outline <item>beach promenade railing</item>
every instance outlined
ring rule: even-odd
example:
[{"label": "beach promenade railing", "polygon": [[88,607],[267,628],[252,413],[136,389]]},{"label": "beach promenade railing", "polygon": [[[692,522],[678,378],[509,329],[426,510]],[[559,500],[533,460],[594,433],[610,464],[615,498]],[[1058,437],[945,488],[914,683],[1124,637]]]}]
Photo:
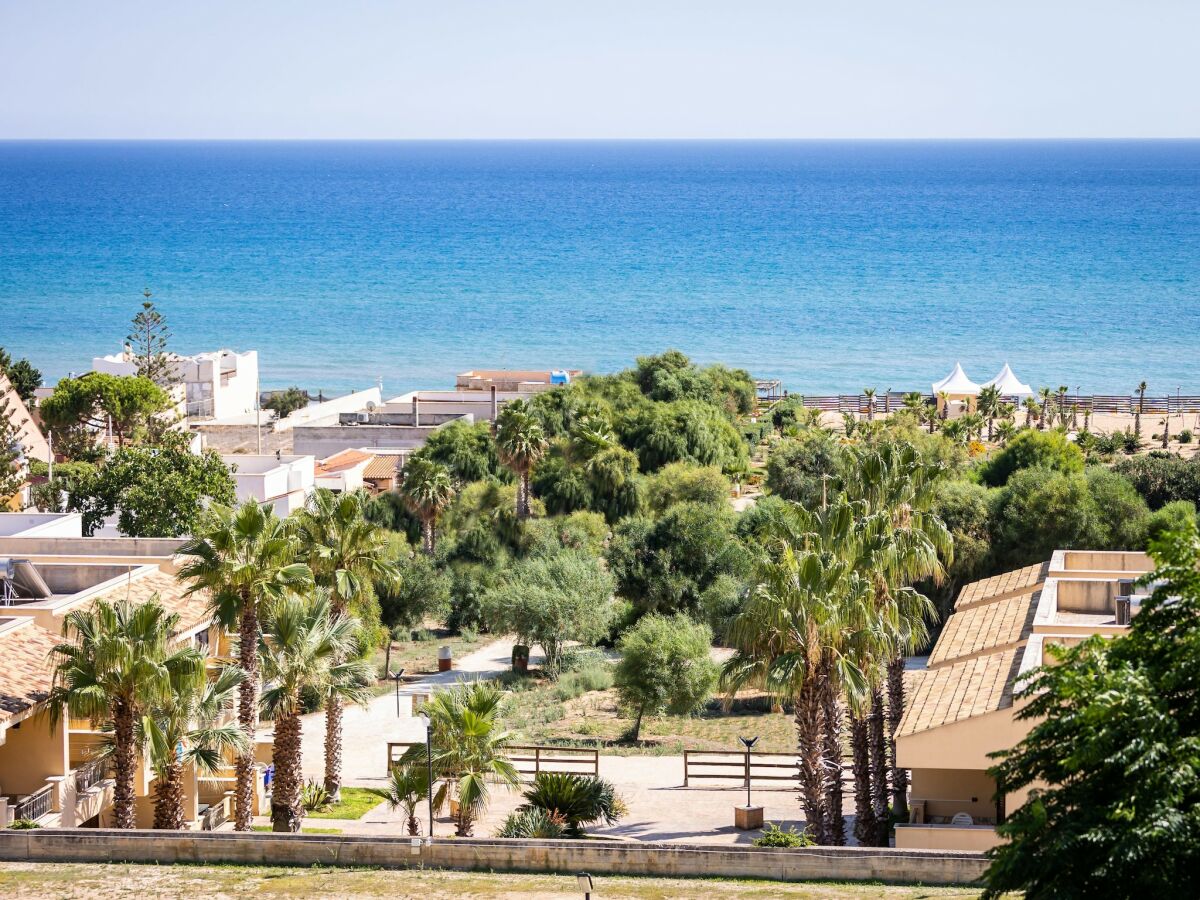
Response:
[{"label": "beach promenade railing", "polygon": [[[1200,413],[1200,395],[1180,395],[1146,396],[1142,401],[1135,395],[1081,395],[1069,394],[1060,399],[1067,409],[1089,410],[1093,413],[1131,415],[1137,413],[1140,403],[1143,415],[1176,415],[1186,413]],[[789,397],[798,397],[805,408],[830,412],[867,414],[871,400],[864,394],[845,395],[790,394]],[[876,415],[903,409],[906,394],[902,392],[891,392],[886,395],[878,393],[873,400]],[[922,403],[931,404],[936,400],[931,393],[921,393]],[[1018,397],[1003,397],[1006,402],[1019,401]],[[1053,401],[1059,402],[1057,394]]]}]

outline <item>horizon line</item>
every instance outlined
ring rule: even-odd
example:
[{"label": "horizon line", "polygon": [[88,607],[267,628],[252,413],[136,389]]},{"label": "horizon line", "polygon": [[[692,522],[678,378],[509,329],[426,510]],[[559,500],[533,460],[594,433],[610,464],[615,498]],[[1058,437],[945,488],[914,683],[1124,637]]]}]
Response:
[{"label": "horizon line", "polygon": [[1102,142],[1189,142],[1200,141],[1200,133],[1193,136],[1015,136],[1001,137],[977,136],[919,136],[897,137],[870,136],[796,137],[664,137],[610,136],[566,137],[543,136],[520,137],[310,137],[288,136],[257,137],[165,136],[141,137],[119,136],[102,137],[86,136],[58,137],[0,137],[0,143],[106,143],[129,142],[160,143],[182,142],[241,143],[587,143],[607,142],[644,143],[831,143],[839,142],[891,143]]}]

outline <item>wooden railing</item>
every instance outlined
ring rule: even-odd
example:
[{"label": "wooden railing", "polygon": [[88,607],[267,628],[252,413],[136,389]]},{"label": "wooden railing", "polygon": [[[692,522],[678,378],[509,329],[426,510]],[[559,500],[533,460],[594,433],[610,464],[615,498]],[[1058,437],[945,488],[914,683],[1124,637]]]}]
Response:
[{"label": "wooden railing", "polygon": [[[507,758],[522,776],[531,778],[542,772],[552,772],[598,776],[599,751],[594,748],[563,747],[546,745],[509,745]],[[387,768],[389,772],[408,748],[418,745],[418,742],[387,742]]]},{"label": "wooden railing", "polygon": [[[734,781],[746,787],[748,773],[750,784],[757,782],[797,782],[799,777],[799,767],[797,754],[736,751],[705,751],[684,749],[684,787],[689,787],[692,780],[719,780]],[[844,767],[842,775],[843,787],[849,789],[852,785],[852,778],[848,769]]]},{"label": "wooden railing", "polygon": [[[1141,403],[1144,416],[1200,412],[1200,396],[1188,395],[1148,396],[1142,401],[1135,395],[1076,395],[1072,393],[1061,398],[1065,407],[1101,413],[1113,413],[1131,415],[1137,412]],[[843,395],[802,395],[794,394],[790,397],[800,397],[804,407],[829,412],[850,412],[864,414],[868,411],[869,401],[865,394]],[[876,414],[903,409],[905,393],[877,394],[873,400]],[[921,393],[922,403],[931,404],[936,400],[932,394]],[[1007,396],[1001,399],[1011,402],[1019,398]],[[1054,394],[1054,403],[1059,402],[1059,396]]]},{"label": "wooden railing", "polygon": [[14,809],[14,818],[18,820],[29,820],[36,821],[50,812],[53,800],[52,793],[55,786],[48,784],[17,803]]}]

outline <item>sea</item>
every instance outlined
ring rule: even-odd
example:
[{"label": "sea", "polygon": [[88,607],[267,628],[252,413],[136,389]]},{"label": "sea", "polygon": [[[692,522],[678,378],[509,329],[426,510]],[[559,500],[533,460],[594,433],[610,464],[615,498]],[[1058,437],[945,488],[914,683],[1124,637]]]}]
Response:
[{"label": "sea", "polygon": [[383,384],[385,395],[452,386],[455,373],[473,368],[572,368],[609,373],[640,356],[678,347],[699,362],[724,362],[802,393],[927,389],[959,362],[977,382],[992,377],[1007,361],[1026,382],[1094,393],[1128,393],[1144,379],[1153,393],[1200,393],[1200,141],[1178,141],[284,142],[0,142],[0,346],[40,367],[48,382],[87,370],[95,355],[118,352],[147,289],[170,323],[172,349],[188,353],[225,347],[259,350],[263,388],[295,385],[329,394]]}]

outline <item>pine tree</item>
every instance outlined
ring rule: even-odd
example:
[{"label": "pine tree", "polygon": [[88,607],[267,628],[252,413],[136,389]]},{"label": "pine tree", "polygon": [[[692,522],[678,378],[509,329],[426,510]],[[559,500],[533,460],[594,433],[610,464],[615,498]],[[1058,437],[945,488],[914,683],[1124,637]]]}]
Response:
[{"label": "pine tree", "polygon": [[126,337],[133,350],[138,375],[148,378],[164,389],[178,383],[180,379],[170,353],[166,349],[171,335],[165,318],[156,308],[151,299],[152,293],[146,288],[141,311],[132,320],[132,332]]},{"label": "pine tree", "polygon": [[24,435],[15,424],[15,411],[10,400],[0,396],[0,507],[10,498],[17,494],[25,483],[25,470],[21,441]]}]

